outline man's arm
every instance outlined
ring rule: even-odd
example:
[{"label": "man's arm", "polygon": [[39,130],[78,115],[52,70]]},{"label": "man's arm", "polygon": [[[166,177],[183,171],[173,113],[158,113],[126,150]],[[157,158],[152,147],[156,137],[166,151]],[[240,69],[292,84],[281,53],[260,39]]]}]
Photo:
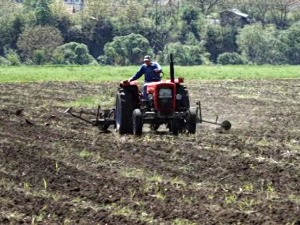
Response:
[{"label": "man's arm", "polygon": [[156,67],[155,71],[154,69],[155,73],[161,73],[162,72],[162,68],[159,63],[155,62],[154,62],[156,66]]},{"label": "man's arm", "polygon": [[145,66],[141,66],[140,70],[130,79],[129,80],[129,81],[133,81],[138,79],[143,75],[145,70],[144,67]]}]

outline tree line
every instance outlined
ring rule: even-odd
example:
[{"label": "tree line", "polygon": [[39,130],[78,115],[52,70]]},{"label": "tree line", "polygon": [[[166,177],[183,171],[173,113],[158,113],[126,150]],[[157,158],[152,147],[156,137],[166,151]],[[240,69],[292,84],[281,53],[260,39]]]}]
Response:
[{"label": "tree line", "polygon": [[[216,63],[221,64],[291,64],[295,65],[300,63],[300,1],[282,0],[234,0],[188,0],[184,1],[176,0],[93,0],[85,1],[86,5],[82,10],[75,12],[62,1],[48,0],[24,0],[22,4],[16,1],[8,0],[0,0],[0,65],[17,65],[26,64],[31,65],[54,64],[80,64],[132,65],[140,63],[143,56],[147,54],[151,55],[163,64],[168,64],[168,54],[173,53],[176,57],[176,65],[199,65]],[[241,24],[239,16],[230,18],[230,22],[224,25],[221,21],[220,13],[233,8],[237,9],[253,18],[252,23]]]}]

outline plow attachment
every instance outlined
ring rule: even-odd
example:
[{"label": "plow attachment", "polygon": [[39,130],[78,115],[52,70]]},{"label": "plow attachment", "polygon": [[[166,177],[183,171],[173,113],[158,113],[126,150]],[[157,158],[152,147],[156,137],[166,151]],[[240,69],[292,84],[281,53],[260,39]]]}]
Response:
[{"label": "plow attachment", "polygon": [[112,124],[115,128],[116,123],[114,118],[114,114],[115,110],[113,109],[106,110],[108,109],[102,110],[99,105],[97,111],[96,115],[96,119],[92,119],[90,120],[83,117],[81,116],[86,112],[80,112],[74,113],[72,107],[71,107],[64,111],[65,115],[67,113],[74,117],[86,122],[87,123],[91,124],[91,125],[99,127],[101,130],[106,131]]},{"label": "plow attachment", "polygon": [[207,123],[211,124],[218,125],[223,129],[226,130],[230,130],[231,128],[231,123],[227,120],[223,121],[222,123],[218,123],[218,116],[216,116],[216,120],[213,122],[214,121],[209,121],[202,119],[202,113],[201,106],[201,102],[199,102],[201,101],[197,102],[197,106],[199,110],[198,121],[196,122],[203,123]]},{"label": "plow attachment", "polygon": [[[110,126],[113,125],[114,129],[116,128],[115,109],[108,109],[102,110],[99,105],[98,107],[95,119],[87,119],[83,117],[82,118],[82,114],[89,114],[87,113],[82,111],[78,112],[73,112],[72,106],[63,112],[66,114],[67,113],[74,117],[79,119],[94,126],[96,126],[100,129],[104,131],[107,131]],[[214,121],[210,121],[202,119],[201,103],[200,102],[197,102],[197,107],[194,107],[194,110],[190,110],[189,112],[193,112],[192,114],[195,119],[194,120],[194,125],[195,127],[197,123],[207,123],[220,126],[222,129],[226,130],[226,131],[231,129],[231,123],[227,120],[226,120],[221,123],[218,122],[218,116],[216,116],[216,120]],[[184,130],[185,128],[186,127],[182,127],[178,129]],[[146,122],[145,118],[143,122]]]}]

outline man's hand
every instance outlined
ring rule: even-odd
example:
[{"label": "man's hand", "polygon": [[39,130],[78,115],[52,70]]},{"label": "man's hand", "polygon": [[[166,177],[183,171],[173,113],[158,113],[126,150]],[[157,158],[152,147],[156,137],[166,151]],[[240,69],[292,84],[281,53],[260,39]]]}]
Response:
[{"label": "man's hand", "polygon": [[124,80],[120,82],[120,87],[126,86],[130,84],[131,80],[132,79],[127,79],[129,80]]},{"label": "man's hand", "polygon": [[155,69],[154,68],[154,72],[157,73],[161,73],[162,71],[163,70]]}]

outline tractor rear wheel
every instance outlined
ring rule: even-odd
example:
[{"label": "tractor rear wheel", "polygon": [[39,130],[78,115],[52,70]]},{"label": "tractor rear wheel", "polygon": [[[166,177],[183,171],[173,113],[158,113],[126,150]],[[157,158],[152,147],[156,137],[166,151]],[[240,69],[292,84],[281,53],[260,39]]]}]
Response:
[{"label": "tractor rear wheel", "polygon": [[116,128],[119,134],[123,134],[132,133],[132,118],[133,106],[132,97],[129,92],[125,92],[124,90],[121,90],[117,93],[116,98],[116,108],[115,112]]},{"label": "tractor rear wheel", "polygon": [[133,134],[136,135],[141,135],[142,133],[143,124],[143,120],[142,113],[140,109],[135,109],[132,114],[132,122]]},{"label": "tractor rear wheel", "polygon": [[179,93],[182,97],[182,98],[180,101],[179,99],[177,104],[179,109],[183,108],[184,109],[189,109],[190,107],[190,103],[188,90],[186,86],[182,85],[181,84],[178,88],[178,95]]},{"label": "tractor rear wheel", "polygon": [[186,120],[186,128],[188,133],[191,134],[195,134],[196,132],[197,116],[198,112],[198,108],[191,108],[188,110],[188,114]]}]

